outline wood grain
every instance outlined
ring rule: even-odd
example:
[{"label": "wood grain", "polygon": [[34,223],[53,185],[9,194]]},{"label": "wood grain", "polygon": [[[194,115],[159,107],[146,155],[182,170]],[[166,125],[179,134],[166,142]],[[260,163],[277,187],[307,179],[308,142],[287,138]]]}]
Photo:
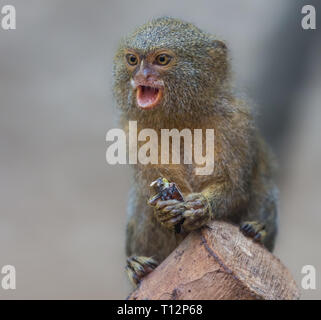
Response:
[{"label": "wood grain", "polygon": [[146,276],[139,286],[127,299],[134,300],[157,300],[161,299],[172,300],[184,300],[189,299],[193,300],[204,299],[216,300],[237,299],[249,300],[258,299],[279,300],[299,298],[299,290],[287,268],[272,254],[259,244],[255,243],[251,239],[244,236],[237,227],[225,222],[215,221],[200,230],[193,232],[150,274]]}]

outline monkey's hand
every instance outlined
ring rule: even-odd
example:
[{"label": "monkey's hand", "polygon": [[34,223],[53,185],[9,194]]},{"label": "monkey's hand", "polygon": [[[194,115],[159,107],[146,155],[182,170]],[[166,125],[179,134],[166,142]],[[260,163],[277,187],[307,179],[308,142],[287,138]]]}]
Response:
[{"label": "monkey's hand", "polygon": [[181,224],[184,231],[191,231],[197,229],[201,227],[205,224],[211,219],[212,215],[211,209],[208,201],[204,195],[200,193],[190,193],[185,199],[185,201],[171,200],[158,200],[154,206],[155,210],[154,211],[156,219],[163,225],[169,229],[174,230],[176,225]]}]

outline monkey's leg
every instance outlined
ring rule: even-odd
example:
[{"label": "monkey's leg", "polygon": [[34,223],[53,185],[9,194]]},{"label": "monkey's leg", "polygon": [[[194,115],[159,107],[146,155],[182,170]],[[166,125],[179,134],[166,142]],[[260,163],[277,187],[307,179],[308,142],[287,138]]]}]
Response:
[{"label": "monkey's leg", "polygon": [[268,250],[272,251],[274,246],[275,239],[277,231],[277,204],[278,198],[276,186],[269,189],[269,190],[263,200],[258,202],[260,203],[259,208],[256,206],[252,207],[251,209],[253,213],[248,216],[247,220],[240,224],[240,230],[247,236],[252,237],[256,241],[262,243]]},{"label": "monkey's leg", "polygon": [[152,271],[156,268],[158,264],[154,259],[150,257],[140,256],[132,256],[128,258],[127,259],[127,264],[125,269],[126,269],[129,279],[135,288],[138,285],[142,278]]}]

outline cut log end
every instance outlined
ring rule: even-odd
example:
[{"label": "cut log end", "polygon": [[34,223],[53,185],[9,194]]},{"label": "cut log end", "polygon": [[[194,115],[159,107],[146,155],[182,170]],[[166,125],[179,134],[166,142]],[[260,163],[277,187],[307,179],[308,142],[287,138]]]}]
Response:
[{"label": "cut log end", "polygon": [[253,242],[250,238],[245,237],[236,226],[220,221],[215,221],[200,230],[191,233],[153,272],[146,276],[139,286],[127,299],[132,300],[224,300],[228,299],[235,300],[250,300],[255,299],[278,300],[286,300],[299,299],[299,290],[293,278],[285,266],[271,253],[261,245]]}]

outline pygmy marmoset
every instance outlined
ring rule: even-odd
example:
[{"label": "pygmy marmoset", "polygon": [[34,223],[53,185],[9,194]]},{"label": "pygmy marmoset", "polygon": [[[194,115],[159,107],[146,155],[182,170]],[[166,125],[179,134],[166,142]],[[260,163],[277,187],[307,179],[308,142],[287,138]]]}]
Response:
[{"label": "pygmy marmoset", "polygon": [[[152,270],[171,253],[188,233],[203,226],[211,219],[222,219],[239,225],[242,231],[272,250],[276,234],[277,198],[278,191],[272,179],[273,163],[270,153],[255,126],[251,111],[244,99],[239,99],[233,91],[230,78],[230,65],[226,44],[191,24],[177,19],[165,17],[152,20],[138,28],[121,42],[114,60],[114,95],[121,112],[121,124],[128,134],[128,121],[137,121],[138,132],[145,128],[153,128],[160,137],[161,129],[214,129],[215,136],[214,153],[215,164],[213,173],[209,175],[195,175],[195,164],[135,164],[128,208],[128,217],[126,249],[128,256],[126,269],[133,284],[137,285],[143,276]],[[158,200],[152,207],[146,203],[150,195],[150,183],[159,177],[163,177],[179,186],[185,201],[173,200]],[[174,228],[178,223],[182,223],[182,233],[174,233]]]}]

